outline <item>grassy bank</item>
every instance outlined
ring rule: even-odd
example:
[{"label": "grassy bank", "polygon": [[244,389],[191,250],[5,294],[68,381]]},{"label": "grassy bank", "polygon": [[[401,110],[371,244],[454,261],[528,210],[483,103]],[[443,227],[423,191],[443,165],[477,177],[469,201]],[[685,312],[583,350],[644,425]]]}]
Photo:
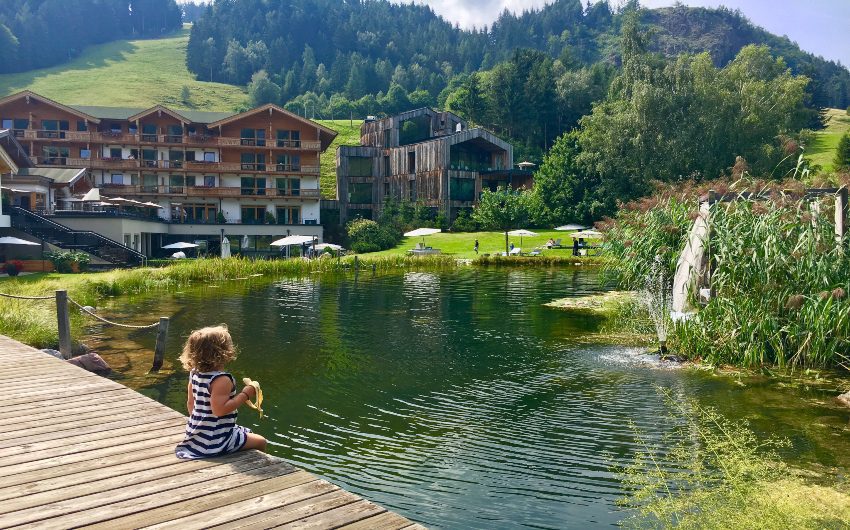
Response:
[{"label": "grassy bank", "polygon": [[[487,232],[439,233],[425,238],[426,245],[440,250],[441,254],[464,259],[473,259],[488,254],[492,256],[505,251],[505,237],[503,232]],[[568,232],[563,232],[545,229],[532,229],[538,236],[521,238],[510,236],[508,242],[513,242],[517,248],[521,245],[525,254],[536,248],[542,248],[542,257],[572,258],[572,242]],[[405,255],[407,251],[415,247],[423,238],[404,238],[399,245],[391,249],[365,255],[371,257],[385,257]],[[564,248],[557,249],[546,249],[545,245],[550,238],[554,240],[560,239]],[[479,242],[479,255],[474,254],[474,243],[477,238]]]},{"label": "grassy bank", "polygon": [[326,199],[336,199],[336,161],[335,154],[338,147],[344,145],[360,145],[360,127],[363,120],[317,120],[323,125],[337,132],[338,135],[324,155],[321,158],[321,172],[320,185],[322,197]]},{"label": "grassy bank", "polygon": [[844,134],[850,129],[850,117],[845,110],[837,109],[829,109],[827,112],[828,122],[826,128],[820,131],[814,132],[814,138],[806,148],[806,156],[813,165],[820,166],[824,172],[828,172],[833,171],[833,162],[840,138]]},{"label": "grassy bank", "polygon": [[[237,86],[196,80],[187,69],[185,61],[188,38],[188,28],[173,36],[159,39],[116,41],[87,48],[79,57],[67,63],[54,67],[13,74],[0,75],[0,96],[28,89],[65,104],[112,106],[147,107],[160,104],[176,108],[193,108],[212,111],[231,111],[247,102],[246,92]],[[188,105],[180,99],[182,86],[189,87],[191,97]]]}]

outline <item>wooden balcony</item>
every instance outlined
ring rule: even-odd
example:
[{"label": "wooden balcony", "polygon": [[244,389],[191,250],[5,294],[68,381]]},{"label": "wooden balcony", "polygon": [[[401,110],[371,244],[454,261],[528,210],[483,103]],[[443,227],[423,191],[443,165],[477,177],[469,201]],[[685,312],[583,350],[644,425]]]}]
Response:
[{"label": "wooden balcony", "polygon": [[189,162],[174,160],[146,160],[111,158],[100,158],[86,159],[63,157],[31,157],[36,165],[64,166],[108,170],[159,170],[201,173],[227,173],[242,174],[246,173],[300,175],[314,177],[319,175],[320,166],[308,165],[295,166],[278,164],[249,164],[193,161]]},{"label": "wooden balcony", "polygon": [[275,188],[265,188],[215,187],[191,186],[153,186],[121,185],[105,183],[99,186],[102,193],[107,196],[111,195],[124,197],[141,196],[160,196],[190,198],[237,198],[241,197],[252,198],[262,197],[310,200],[319,200],[321,197],[319,189],[306,189],[294,190],[298,194],[293,194],[292,190],[283,190]]},{"label": "wooden balcony", "polygon": [[112,132],[70,133],[66,131],[48,131],[51,132],[69,134],[83,134],[88,135],[86,140],[70,140],[74,141],[89,141],[111,144],[169,145],[180,145],[206,147],[233,147],[240,148],[307,151],[318,151],[321,147],[320,141],[262,139],[227,137],[220,137],[212,135],[198,134],[177,135]]},{"label": "wooden balcony", "polygon": [[91,133],[86,131],[79,132],[77,131],[38,130],[32,129],[21,130],[23,135],[18,137],[27,140],[50,140],[72,142],[83,142],[87,143],[91,141]]}]

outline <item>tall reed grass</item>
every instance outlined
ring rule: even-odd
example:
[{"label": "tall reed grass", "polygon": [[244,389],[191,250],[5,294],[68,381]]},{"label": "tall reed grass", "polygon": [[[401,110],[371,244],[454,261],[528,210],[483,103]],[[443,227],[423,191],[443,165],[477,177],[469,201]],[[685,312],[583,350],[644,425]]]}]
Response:
[{"label": "tall reed grass", "polygon": [[[835,242],[832,201],[822,201],[819,214],[814,214],[810,203],[791,196],[774,194],[773,200],[719,203],[712,207],[710,251],[713,262],[712,287],[717,295],[689,321],[675,326],[672,341],[679,353],[710,363],[752,367],[775,365],[782,367],[825,367],[846,366],[850,345],[850,241]],[[636,288],[647,277],[657,254],[673,272],[678,254],[684,246],[689,226],[697,208],[697,196],[688,201],[668,198],[645,208],[625,211],[618,217],[608,235],[609,253],[617,259],[610,262],[610,270],[624,288]]]}]

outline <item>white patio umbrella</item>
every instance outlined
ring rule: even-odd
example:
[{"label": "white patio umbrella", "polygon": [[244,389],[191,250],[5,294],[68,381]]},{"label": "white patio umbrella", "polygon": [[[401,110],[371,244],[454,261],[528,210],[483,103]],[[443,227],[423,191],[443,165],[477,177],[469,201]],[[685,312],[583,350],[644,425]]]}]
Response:
[{"label": "white patio umbrella", "polygon": [[523,237],[533,237],[539,235],[536,233],[528,230],[522,229],[510,231],[508,233],[509,236],[517,237],[517,236],[521,238],[520,248],[522,248]]},{"label": "white patio umbrella", "polygon": [[178,242],[163,246],[162,249],[178,249],[197,248],[199,245],[193,243],[183,242]]},{"label": "white patio umbrella", "polygon": [[585,230],[588,228],[582,225],[574,224],[566,224],[568,225],[563,225],[555,228],[554,230],[559,231],[576,231]]},{"label": "white patio umbrella", "polygon": [[343,250],[342,246],[330,243],[320,243],[322,244],[318,244],[314,247],[318,250],[321,250],[330,249],[334,251],[338,251]]},{"label": "white patio umbrella", "polygon": [[576,239],[582,238],[583,239],[600,239],[604,236],[601,232],[593,230],[586,230],[582,231],[576,232],[570,235]]},{"label": "white patio umbrella", "polygon": [[272,246],[284,246],[299,245],[313,241],[314,237],[312,236],[291,235],[275,241],[269,244]]},{"label": "white patio umbrella", "polygon": [[221,258],[226,259],[231,257],[231,251],[230,242],[228,238],[224,237],[221,242]]},{"label": "white patio umbrella", "polygon": [[441,229],[431,228],[419,228],[402,234],[406,237],[422,237],[422,242],[424,247],[425,236],[436,234],[441,232]]},{"label": "white patio umbrella", "polygon": [[162,209],[164,207],[158,204],[150,202],[141,203],[142,207],[143,206]]}]

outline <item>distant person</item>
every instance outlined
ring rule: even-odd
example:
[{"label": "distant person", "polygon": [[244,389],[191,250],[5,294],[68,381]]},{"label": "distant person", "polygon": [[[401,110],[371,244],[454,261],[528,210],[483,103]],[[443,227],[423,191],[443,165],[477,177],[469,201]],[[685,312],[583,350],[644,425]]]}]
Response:
[{"label": "distant person", "polygon": [[555,242],[553,238],[551,238],[547,241],[546,246],[548,249],[552,249],[555,245]]},{"label": "distant person", "polygon": [[477,255],[479,252],[479,240],[476,239],[474,242],[474,253]]},{"label": "distant person", "polygon": [[256,395],[255,387],[248,385],[237,393],[235,377],[222,369],[235,358],[237,353],[227,327],[220,325],[193,331],[185,343],[180,359],[184,369],[191,371],[187,392],[187,408],[189,415],[184,439],[175,449],[176,456],[185,459],[208,458],[250,449],[266,450],[267,443],[265,438],[236,423],[237,409]]},{"label": "distant person", "polygon": [[511,251],[513,251],[515,247],[514,243],[512,242],[510,242],[509,249]]},{"label": "distant person", "polygon": [[573,248],[572,252],[573,256],[578,256],[579,254],[579,240],[574,238],[573,241]]}]

